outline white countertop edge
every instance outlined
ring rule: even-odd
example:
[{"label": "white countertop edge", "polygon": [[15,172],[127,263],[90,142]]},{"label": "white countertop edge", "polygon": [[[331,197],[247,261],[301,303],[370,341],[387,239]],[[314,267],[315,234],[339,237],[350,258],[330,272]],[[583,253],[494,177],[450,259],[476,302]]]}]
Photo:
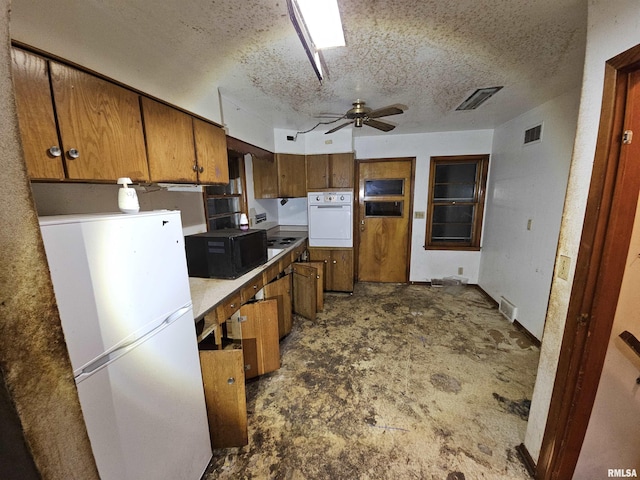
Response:
[{"label": "white countertop edge", "polygon": [[281,259],[282,257],[307,240],[306,234],[306,235],[290,245],[264,264],[235,279],[215,279],[209,278],[189,277],[189,283],[193,307],[193,313],[195,321],[198,321],[208,313],[216,306],[253,279],[257,275],[261,273],[267,268]]}]

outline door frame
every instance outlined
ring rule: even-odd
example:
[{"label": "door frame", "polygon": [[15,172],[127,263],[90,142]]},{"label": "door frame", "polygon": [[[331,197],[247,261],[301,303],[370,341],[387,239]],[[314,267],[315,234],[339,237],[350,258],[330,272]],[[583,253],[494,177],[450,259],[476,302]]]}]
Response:
[{"label": "door frame", "polygon": [[640,69],[640,44],[606,61],[602,107],[592,174],[582,232],[558,364],[544,436],[536,468],[536,478],[542,480],[571,479],[576,466],[593,406],[608,346],[631,237],[634,215],[638,199],[640,168],[621,150],[629,76],[632,71]]},{"label": "door frame", "polygon": [[354,182],[356,191],[356,195],[354,207],[354,223],[353,227],[354,237],[354,260],[355,280],[359,282],[359,256],[360,234],[359,221],[361,210],[361,198],[364,198],[364,192],[360,187],[360,165],[364,163],[384,162],[411,161],[410,195],[408,221],[407,263],[405,273],[406,283],[410,283],[410,273],[412,245],[413,210],[415,191],[415,181],[416,157],[393,157],[391,158],[383,158],[355,159],[355,175]]}]

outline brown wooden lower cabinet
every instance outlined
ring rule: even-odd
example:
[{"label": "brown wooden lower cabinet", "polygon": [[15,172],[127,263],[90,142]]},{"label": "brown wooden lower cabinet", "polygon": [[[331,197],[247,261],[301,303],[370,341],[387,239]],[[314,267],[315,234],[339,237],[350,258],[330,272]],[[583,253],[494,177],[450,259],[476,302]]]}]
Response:
[{"label": "brown wooden lower cabinet", "polygon": [[326,283],[325,268],[326,266],[324,262],[315,262],[311,261],[306,263],[316,269],[316,280],[317,278],[316,287],[316,297],[317,301],[316,306],[316,310],[319,312],[323,310],[324,304],[324,291],[326,288]]},{"label": "brown wooden lower cabinet", "polygon": [[[248,445],[245,380],[280,369],[279,340],[292,330],[293,310],[308,318],[315,319],[316,311],[322,307],[322,291],[324,284],[324,263],[292,263],[304,250],[306,245],[302,245],[278,262],[278,271],[271,269],[249,282],[217,306],[205,319],[211,325],[201,342],[200,357],[211,438],[213,448],[227,448]],[[263,300],[256,300],[255,295],[265,283]]]},{"label": "brown wooden lower cabinet", "polygon": [[278,303],[276,299],[271,299],[243,305],[240,309],[240,320],[241,342],[245,365],[245,378],[251,378],[280,369],[279,331],[278,326]]},{"label": "brown wooden lower cabinet", "polygon": [[238,447],[248,444],[247,416],[243,353],[240,349],[231,349],[227,350],[200,350],[200,359],[212,448],[221,448]]},{"label": "brown wooden lower cabinet", "polygon": [[276,299],[278,303],[278,322],[279,338],[282,338],[291,332],[292,326],[292,298],[291,294],[292,286],[292,275],[288,274],[264,286],[264,295],[265,299]]},{"label": "brown wooden lower cabinet", "polygon": [[307,263],[292,263],[293,273],[293,308],[294,312],[301,315],[311,320],[316,320],[317,304],[317,269]]},{"label": "brown wooden lower cabinet", "polygon": [[309,247],[309,260],[313,262],[319,261],[325,263],[325,290],[336,291],[352,292],[354,287],[354,256],[352,248],[331,248]]}]

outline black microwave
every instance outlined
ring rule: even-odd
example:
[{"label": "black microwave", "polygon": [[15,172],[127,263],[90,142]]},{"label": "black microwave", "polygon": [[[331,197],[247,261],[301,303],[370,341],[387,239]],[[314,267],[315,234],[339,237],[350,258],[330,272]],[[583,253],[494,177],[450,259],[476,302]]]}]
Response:
[{"label": "black microwave", "polygon": [[190,277],[219,278],[234,279],[261,265],[267,261],[267,238],[265,230],[251,230],[226,229],[185,236],[185,244],[188,272]]}]

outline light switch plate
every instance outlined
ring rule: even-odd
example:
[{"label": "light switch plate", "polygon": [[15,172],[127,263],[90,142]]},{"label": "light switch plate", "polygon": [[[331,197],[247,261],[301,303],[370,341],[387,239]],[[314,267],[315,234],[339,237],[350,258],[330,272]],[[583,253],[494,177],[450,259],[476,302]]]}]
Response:
[{"label": "light switch plate", "polygon": [[423,211],[415,211],[414,214],[414,218],[417,219],[424,219],[425,217],[425,212]]}]

